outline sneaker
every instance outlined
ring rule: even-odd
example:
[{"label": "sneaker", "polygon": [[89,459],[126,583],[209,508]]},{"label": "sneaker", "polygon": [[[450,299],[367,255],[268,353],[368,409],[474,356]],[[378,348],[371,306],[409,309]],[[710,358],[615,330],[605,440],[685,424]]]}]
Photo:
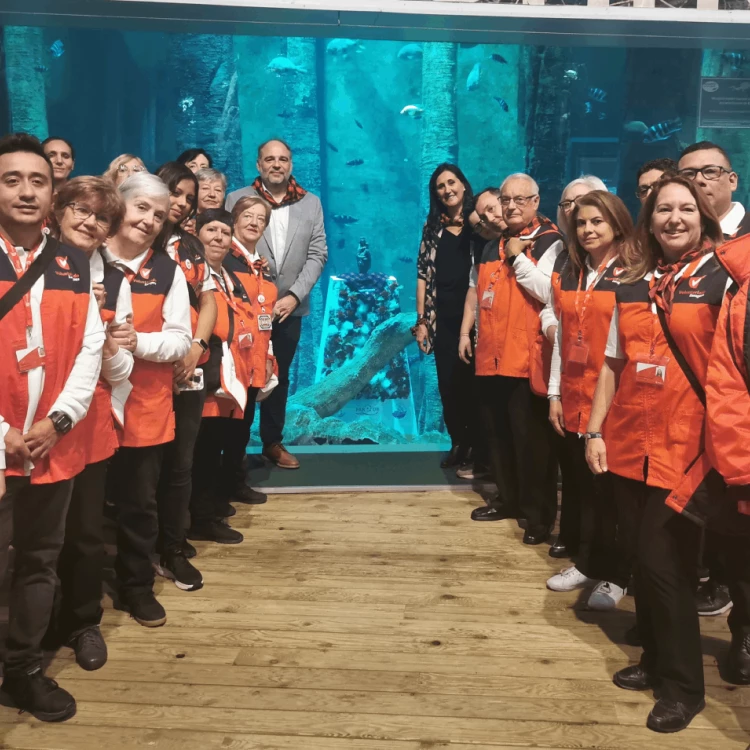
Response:
[{"label": "sneaker", "polygon": [[9,671],[5,674],[2,685],[3,692],[12,699],[16,707],[31,714],[40,721],[51,722],[60,722],[68,719],[76,714],[76,702],[72,695],[60,687],[56,681],[44,675],[40,666],[29,672]]},{"label": "sneaker", "polygon": [[190,540],[210,541],[222,544],[238,544],[242,542],[244,538],[241,533],[233,529],[226,524],[215,520],[194,525],[188,530],[187,535]]},{"label": "sneaker", "polygon": [[186,540],[188,539],[183,539],[182,546],[182,551],[187,559],[194,559],[197,555],[197,551],[195,547]]},{"label": "sneaker", "polygon": [[696,593],[696,607],[699,615],[704,616],[717,616],[726,613],[733,606],[730,594],[728,588],[711,580],[700,584]]},{"label": "sneaker", "polygon": [[162,606],[156,599],[152,591],[138,595],[133,595],[129,597],[123,597],[124,602],[131,615],[137,622],[145,627],[155,628],[164,625],[167,619],[165,610]]},{"label": "sneaker", "polygon": [[267,502],[267,495],[243,484],[232,493],[229,499],[230,502],[236,502],[255,505],[263,504]]},{"label": "sneaker", "polygon": [[101,668],[106,664],[108,656],[107,647],[100,630],[99,625],[86,628],[73,636],[68,640],[67,645],[74,650],[76,657],[76,662],[84,669],[88,671],[93,671]]},{"label": "sneaker", "polygon": [[579,571],[574,565],[563,570],[558,574],[548,579],[546,584],[548,589],[558,592],[566,592],[585,587],[596,582],[595,579],[590,579]]},{"label": "sneaker", "polygon": [[489,469],[481,464],[477,463],[472,464],[465,464],[459,467],[456,471],[456,476],[461,479],[472,480],[484,479],[489,478]]},{"label": "sneaker", "polygon": [[159,564],[153,566],[157,574],[165,578],[172,580],[178,588],[184,591],[193,591],[198,590],[203,587],[203,578],[201,574],[186,558],[181,549],[174,551],[169,551],[161,555]]},{"label": "sneaker", "polygon": [[597,611],[607,611],[615,609],[617,605],[626,593],[626,589],[620,587],[613,583],[606,581],[601,581],[594,588],[588,600],[588,608]]}]

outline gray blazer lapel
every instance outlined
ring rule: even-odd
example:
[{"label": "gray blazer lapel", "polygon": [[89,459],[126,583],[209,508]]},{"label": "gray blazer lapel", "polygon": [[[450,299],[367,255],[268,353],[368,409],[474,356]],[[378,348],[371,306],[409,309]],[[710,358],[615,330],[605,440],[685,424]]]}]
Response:
[{"label": "gray blazer lapel", "polygon": [[289,252],[300,222],[301,206],[301,202],[299,201],[290,205],[289,216],[289,220],[287,232],[286,244],[284,254],[281,261],[282,268],[289,254]]}]

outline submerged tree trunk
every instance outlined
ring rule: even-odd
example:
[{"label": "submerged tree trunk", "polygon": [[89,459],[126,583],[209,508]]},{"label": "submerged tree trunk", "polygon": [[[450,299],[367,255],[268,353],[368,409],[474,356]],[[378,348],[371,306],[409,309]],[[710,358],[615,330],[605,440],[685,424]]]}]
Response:
[{"label": "submerged tree trunk", "polygon": [[45,86],[46,57],[42,28],[7,26],[3,28],[4,40],[5,66],[10,118],[10,128],[12,132],[26,132],[34,135],[43,140],[49,135],[48,129]]}]

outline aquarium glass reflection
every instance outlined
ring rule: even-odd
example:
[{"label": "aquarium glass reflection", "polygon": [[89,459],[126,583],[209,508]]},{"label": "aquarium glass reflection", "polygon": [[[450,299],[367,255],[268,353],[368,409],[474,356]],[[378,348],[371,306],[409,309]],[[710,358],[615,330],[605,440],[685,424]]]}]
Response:
[{"label": "aquarium glass reflection", "polygon": [[416,259],[427,204],[426,187],[433,168],[444,160],[457,161],[476,191],[499,184],[508,173],[528,170],[540,185],[542,211],[553,217],[564,184],[586,172],[598,176],[636,212],[635,173],[643,161],[677,156],[684,145],[699,139],[718,140],[729,152],[741,177],[737,199],[746,203],[750,131],[745,128],[698,128],[700,76],[750,78],[750,57],[741,50],[618,49],[216,35],[170,34],[70,28],[4,27],[3,32],[0,120],[3,130],[27,130],[43,138],[51,133],[71,140],[76,149],[76,174],[100,174],[116,154],[137,153],[151,170],[192,146],[207,148],[234,190],[254,181],[257,144],[274,136],[287,140],[294,149],[294,173],[300,185],[322,197],[330,259],[313,295],[293,368],[285,441],[291,445],[328,446],[368,444],[405,449],[437,448],[446,442],[433,357],[420,354],[408,329],[415,323]]}]

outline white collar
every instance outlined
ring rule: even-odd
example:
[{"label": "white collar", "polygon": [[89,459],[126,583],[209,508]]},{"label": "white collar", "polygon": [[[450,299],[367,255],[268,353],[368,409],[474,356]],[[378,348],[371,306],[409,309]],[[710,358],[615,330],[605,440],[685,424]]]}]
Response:
[{"label": "white collar", "polygon": [[125,260],[120,258],[112,253],[107,246],[103,246],[101,250],[104,259],[110,264],[121,268],[124,267],[133,272],[138,273],[149,252],[150,248],[148,248],[141,254],[130,260]]},{"label": "white collar", "polygon": [[742,204],[738,202],[733,202],[730,210],[720,222],[723,234],[731,236],[735,234],[739,226],[745,215],[745,210]]},{"label": "white collar", "polygon": [[96,249],[89,258],[91,277],[92,283],[102,283],[104,276],[104,260],[100,249]]}]

